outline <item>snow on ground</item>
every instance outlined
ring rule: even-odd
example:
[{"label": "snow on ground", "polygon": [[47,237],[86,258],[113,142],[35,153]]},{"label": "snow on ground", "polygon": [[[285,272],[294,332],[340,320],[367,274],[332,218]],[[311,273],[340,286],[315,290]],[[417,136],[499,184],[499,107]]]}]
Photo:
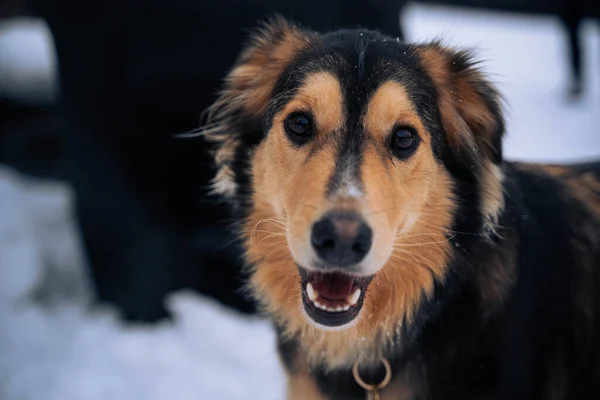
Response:
[{"label": "snow on ground", "polygon": [[[89,282],[71,211],[72,193],[62,184],[28,180],[6,169],[0,169],[0,399],[7,400],[157,400],[240,399],[284,399],[284,378],[276,355],[274,335],[268,323],[258,318],[238,315],[194,294],[183,292],[175,295],[167,301],[175,316],[174,321],[151,327],[123,326],[112,310],[89,308]],[[430,39],[443,34],[452,45],[478,46],[509,105],[507,156],[520,159],[562,161],[600,156],[600,47],[598,30],[590,25],[585,26],[586,66],[592,89],[581,103],[568,103],[565,99],[567,67],[563,49],[565,41],[555,20],[448,10],[444,8],[411,6],[403,18],[411,39]],[[21,49],[35,50],[44,39],[36,38],[29,48],[22,43]]]},{"label": "snow on ground", "polygon": [[57,61],[50,32],[46,23],[39,19],[23,17],[0,21],[0,98],[5,97],[11,100],[26,103],[48,103],[54,101],[58,94],[57,73]]},{"label": "snow on ground", "polygon": [[146,400],[243,399],[277,400],[283,398],[284,380],[274,348],[275,338],[268,322],[255,317],[242,317],[210,301],[185,292],[177,294],[167,301],[175,316],[174,321],[151,327],[123,326],[111,310],[90,309],[89,304],[89,283],[71,212],[72,195],[66,186],[56,183],[30,181],[7,169],[0,169],[0,290],[0,400],[125,400],[142,399]]}]

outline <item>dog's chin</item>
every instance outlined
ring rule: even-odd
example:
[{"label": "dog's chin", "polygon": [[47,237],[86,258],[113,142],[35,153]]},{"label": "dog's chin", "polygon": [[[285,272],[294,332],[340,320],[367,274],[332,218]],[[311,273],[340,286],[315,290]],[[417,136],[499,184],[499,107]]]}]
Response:
[{"label": "dog's chin", "polygon": [[330,331],[347,329],[355,324],[362,309],[369,284],[374,276],[358,276],[338,271],[332,272],[316,272],[299,267],[302,289],[302,300],[305,313],[310,322],[319,328]]}]

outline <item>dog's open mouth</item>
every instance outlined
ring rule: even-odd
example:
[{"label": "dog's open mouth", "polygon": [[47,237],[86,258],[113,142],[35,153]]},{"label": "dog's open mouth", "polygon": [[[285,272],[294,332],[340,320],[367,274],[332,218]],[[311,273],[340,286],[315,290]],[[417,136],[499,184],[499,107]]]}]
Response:
[{"label": "dog's open mouth", "polygon": [[363,305],[367,288],[373,277],[359,277],[339,272],[312,272],[299,267],[302,283],[302,295],[304,307],[309,317],[319,324],[330,327],[338,327],[352,322],[358,315]]}]

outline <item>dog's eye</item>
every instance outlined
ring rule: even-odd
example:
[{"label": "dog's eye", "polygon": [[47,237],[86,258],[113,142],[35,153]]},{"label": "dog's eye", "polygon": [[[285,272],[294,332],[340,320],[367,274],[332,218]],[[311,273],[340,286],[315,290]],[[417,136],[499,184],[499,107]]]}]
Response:
[{"label": "dog's eye", "polygon": [[294,113],[287,117],[285,124],[285,128],[288,135],[292,141],[298,144],[304,144],[312,137],[313,131],[311,120],[307,115],[300,113]]},{"label": "dog's eye", "polygon": [[413,128],[407,127],[399,127],[394,130],[391,137],[391,142],[390,146],[392,151],[396,156],[401,157],[405,157],[411,153],[416,147],[418,143],[419,138]]}]

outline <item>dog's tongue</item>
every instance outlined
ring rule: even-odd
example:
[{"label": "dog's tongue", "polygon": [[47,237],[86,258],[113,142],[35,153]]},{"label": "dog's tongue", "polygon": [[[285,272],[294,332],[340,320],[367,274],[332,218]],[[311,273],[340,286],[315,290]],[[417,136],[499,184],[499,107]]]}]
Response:
[{"label": "dog's tongue", "polygon": [[321,273],[312,273],[309,277],[309,281],[313,287],[319,294],[321,296],[327,299],[334,300],[343,300],[352,294],[352,290],[354,285],[354,279],[351,277],[346,275],[335,273],[329,273],[325,274]]}]

